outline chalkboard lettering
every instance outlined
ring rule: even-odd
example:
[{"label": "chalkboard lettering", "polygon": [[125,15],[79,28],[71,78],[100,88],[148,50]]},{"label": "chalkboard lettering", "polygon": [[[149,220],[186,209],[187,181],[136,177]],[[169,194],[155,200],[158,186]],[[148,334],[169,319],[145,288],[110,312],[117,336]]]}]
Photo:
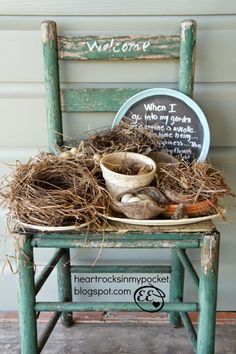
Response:
[{"label": "chalkboard lettering", "polygon": [[170,108],[169,113],[173,113],[177,111],[174,110],[174,107],[178,104],[174,103],[170,103]]},{"label": "chalkboard lettering", "polygon": [[144,104],[145,109],[148,111],[164,111],[166,110],[166,106],[162,105],[156,105],[153,103],[149,104]]},{"label": "chalkboard lettering", "polygon": [[181,155],[187,159],[198,158],[203,146],[203,136],[204,134],[202,125],[195,111],[184,102],[177,98],[166,95],[161,95],[157,96],[151,96],[140,100],[131,106],[125,114],[125,116],[133,127],[143,126],[153,130],[163,141],[163,146],[173,153],[173,155]]},{"label": "chalkboard lettering", "polygon": [[87,47],[90,52],[112,52],[117,53],[121,52],[125,53],[126,52],[141,51],[146,52],[148,47],[150,46],[150,42],[149,41],[139,42],[130,41],[126,42],[122,42],[116,41],[112,38],[109,42],[98,43],[96,39],[92,42],[86,42]]},{"label": "chalkboard lettering", "polygon": [[189,161],[195,159],[199,161],[204,161],[208,153],[210,142],[210,133],[206,117],[198,105],[189,97],[177,91],[164,88],[154,88],[140,92],[132,97],[119,109],[113,122],[113,126],[117,124],[122,120],[126,121],[133,127],[137,128],[141,126],[152,130],[161,140],[161,146],[167,149],[174,155],[180,155],[185,159]]}]

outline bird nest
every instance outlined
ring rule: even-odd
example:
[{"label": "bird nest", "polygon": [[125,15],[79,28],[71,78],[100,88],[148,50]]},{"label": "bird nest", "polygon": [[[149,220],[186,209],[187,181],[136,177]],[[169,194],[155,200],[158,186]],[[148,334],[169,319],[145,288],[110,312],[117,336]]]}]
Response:
[{"label": "bird nest", "polygon": [[97,131],[93,134],[90,133],[85,139],[72,139],[64,144],[66,148],[73,146],[78,146],[79,152],[86,156],[93,156],[94,154],[98,154],[102,155],[106,153],[107,154],[115,152],[133,152],[143,154],[143,153],[147,154],[151,151],[159,151],[162,147],[163,143],[159,137],[150,129],[145,128],[141,126],[137,128],[133,128],[131,125],[126,122],[121,121],[118,125],[113,128],[106,129]]},{"label": "bird nest", "polygon": [[25,164],[17,163],[7,186],[1,190],[1,197],[8,208],[10,217],[19,220],[28,224],[54,226],[63,226],[72,225],[88,227],[92,225],[97,228],[102,225],[101,215],[106,212],[109,205],[110,198],[108,193],[90,171],[84,159],[73,157],[68,159],[64,159],[58,156],[42,153]]},{"label": "bird nest", "polygon": [[[7,186],[0,190],[0,196],[3,202],[8,207],[10,219],[16,219],[24,223],[41,226],[67,226],[74,225],[80,227],[87,227],[91,229],[102,230],[104,225],[104,220],[102,216],[108,214],[111,198],[105,186],[99,165],[100,156],[117,151],[143,153],[156,152],[158,162],[157,187],[167,198],[171,204],[194,204],[202,201],[209,200],[216,206],[216,211],[220,211],[218,207],[217,199],[226,195],[234,195],[230,188],[226,183],[222,174],[209,163],[205,162],[200,163],[195,161],[191,163],[178,159],[171,163],[163,162],[162,157],[163,152],[162,143],[155,133],[142,127],[138,128],[133,128],[126,123],[122,123],[113,129],[98,132],[89,136],[83,141],[78,141],[77,148],[62,152],[59,156],[43,153],[35,157],[25,164],[17,163],[8,180]],[[63,149],[68,149],[69,145]]]},{"label": "bird nest", "polygon": [[194,204],[206,200],[217,200],[217,198],[229,195],[234,196],[232,191],[225,181],[223,174],[215,168],[208,162],[198,162],[194,161],[190,164],[183,160],[178,163],[170,164],[163,164],[160,169],[159,180],[159,187],[165,194],[170,201],[175,203]]}]

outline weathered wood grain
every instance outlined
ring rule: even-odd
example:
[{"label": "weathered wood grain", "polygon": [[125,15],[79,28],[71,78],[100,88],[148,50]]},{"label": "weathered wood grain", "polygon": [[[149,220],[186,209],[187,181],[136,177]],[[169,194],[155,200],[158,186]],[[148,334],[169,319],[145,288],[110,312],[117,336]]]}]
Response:
[{"label": "weathered wood grain", "polygon": [[58,36],[58,53],[59,59],[76,60],[116,60],[161,59],[179,58],[179,49],[180,37],[176,35],[166,36],[163,35],[159,36],[140,36],[134,35],[132,36],[116,36],[112,37],[108,36],[94,36],[78,37],[74,36],[72,37]]},{"label": "weathered wood grain", "polygon": [[219,247],[220,235],[216,233],[211,235],[206,235],[204,239],[201,251],[201,269],[200,274],[199,297],[199,303],[200,309],[198,331],[197,354],[214,354],[215,338],[215,320],[216,314],[217,292],[218,275],[219,257]]},{"label": "weathered wood grain", "polygon": [[[185,270],[179,258],[177,253],[177,249],[172,249],[171,256],[171,263],[172,271],[171,275],[170,294],[170,301],[172,302],[176,302],[183,301],[185,273]],[[171,312],[169,315],[169,319],[171,324],[175,327],[179,327],[181,324],[181,320],[179,312],[175,311],[177,312]]]},{"label": "weathered wood grain", "polygon": [[18,256],[19,268],[19,281],[18,290],[19,314],[20,336],[21,348],[21,352],[25,354],[37,354],[37,333],[36,318],[36,314],[34,310],[35,302],[35,294],[34,271],[34,263],[33,250],[31,246],[31,237],[24,235],[18,235],[18,248],[19,252]]},{"label": "weathered wood grain", "polygon": [[190,20],[182,22],[181,27],[181,33],[180,56],[179,79],[179,83],[178,85],[179,91],[191,97],[193,96],[194,77],[195,71],[195,57],[196,35],[196,28],[197,24],[194,20]]},{"label": "weathered wood grain", "polygon": [[[44,312],[45,311],[106,311],[110,310],[115,311],[143,311],[133,302],[99,302],[95,303],[89,302],[75,302],[67,303],[63,302],[59,303],[55,302],[37,302],[35,306],[35,310]],[[194,312],[198,311],[198,304],[193,302],[177,303],[173,303],[165,303],[163,307],[160,311],[163,312],[169,312],[177,310],[185,311]],[[153,305],[147,302],[145,307],[149,308]]]},{"label": "weathered wood grain", "polygon": [[[68,302],[72,301],[72,287],[71,283],[70,262],[70,250],[68,249],[64,249],[64,253],[60,259],[57,265],[57,270],[58,300],[64,302]],[[62,312],[61,318],[61,322],[63,326],[67,328],[71,327],[73,323],[73,319],[72,314],[71,312]]]},{"label": "weathered wood grain", "polygon": [[68,89],[61,90],[61,108],[63,112],[114,112],[118,111],[122,104],[128,99],[132,96],[143,90],[141,89],[133,89],[129,88],[125,89],[108,89]]},{"label": "weathered wood grain", "polygon": [[62,119],[60,107],[60,93],[59,86],[60,88],[59,70],[57,56],[57,34],[56,23],[51,21],[44,21],[41,26],[42,41],[43,45],[44,69],[44,77],[46,93],[47,118],[48,134],[48,138],[49,148],[51,152],[56,152],[55,146],[57,145],[61,146],[63,144],[62,127]]}]

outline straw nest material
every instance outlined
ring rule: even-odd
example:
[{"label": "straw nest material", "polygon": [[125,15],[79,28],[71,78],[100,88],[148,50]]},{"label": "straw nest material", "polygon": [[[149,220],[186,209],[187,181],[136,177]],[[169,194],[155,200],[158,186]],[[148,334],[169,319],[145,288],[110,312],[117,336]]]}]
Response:
[{"label": "straw nest material", "polygon": [[13,172],[9,184],[1,192],[1,196],[9,211],[9,215],[13,218],[29,224],[37,225],[58,226],[73,225],[86,227],[92,225],[96,227],[101,226],[101,214],[105,213],[109,205],[109,195],[105,189],[99,184],[97,179],[92,174],[88,168],[85,160],[74,157],[67,159],[58,156],[42,153],[25,164],[17,163],[16,167]]},{"label": "straw nest material", "polygon": [[98,154],[102,155],[106,153],[107,154],[114,152],[134,152],[143,154],[147,154],[151,151],[157,151],[161,149],[162,145],[162,141],[152,130],[145,128],[141,126],[137,128],[133,128],[129,123],[121,121],[118,125],[113,128],[97,131],[93,134],[89,134],[89,136],[83,140],[79,139],[73,139],[65,143],[65,147],[78,146],[78,152],[83,154],[85,156],[93,156],[94,154]]},{"label": "straw nest material", "polygon": [[210,199],[215,201],[220,197],[228,195],[234,196],[233,192],[228,185],[227,185],[221,172],[216,169],[208,162],[198,162],[194,161],[190,164],[183,160],[178,163],[162,165],[160,169],[159,184],[160,189],[167,197],[171,202],[188,204],[193,203],[193,204],[198,202]]}]

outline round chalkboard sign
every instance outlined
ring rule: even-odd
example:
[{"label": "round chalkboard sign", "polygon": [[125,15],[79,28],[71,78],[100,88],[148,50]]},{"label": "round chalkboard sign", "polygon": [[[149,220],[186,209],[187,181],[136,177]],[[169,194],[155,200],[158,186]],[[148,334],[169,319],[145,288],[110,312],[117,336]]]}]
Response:
[{"label": "round chalkboard sign", "polygon": [[208,153],[210,141],[210,136],[209,127],[205,115],[197,104],[189,97],[175,90],[160,88],[155,88],[143,91],[135,95],[125,102],[116,115],[113,122],[113,126],[119,123],[122,119],[126,119],[134,127],[144,126],[153,130],[163,141],[163,146],[169,150],[174,156],[181,155],[186,159],[190,161],[194,159],[200,161],[204,161]]}]

